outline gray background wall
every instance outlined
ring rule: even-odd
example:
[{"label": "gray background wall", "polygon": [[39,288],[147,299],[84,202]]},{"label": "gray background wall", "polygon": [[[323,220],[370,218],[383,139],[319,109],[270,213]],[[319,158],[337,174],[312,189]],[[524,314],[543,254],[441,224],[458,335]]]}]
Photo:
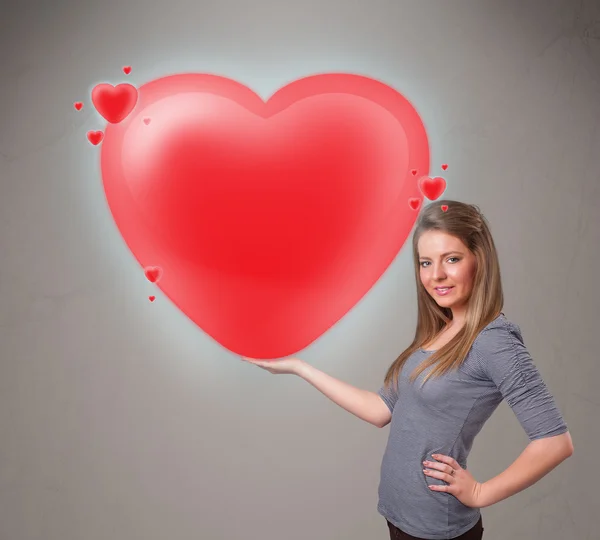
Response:
[{"label": "gray background wall", "polygon": [[[270,375],[217,346],[161,295],[153,305],[146,299],[153,291],[118,234],[105,203],[98,166],[99,149],[87,144],[85,132],[103,125],[90,103],[90,88],[101,81],[141,83],[175,72],[198,71],[225,75],[245,83],[265,98],[295,78],[328,71],[349,71],[382,80],[402,92],[421,114],[430,136],[432,171],[449,162],[447,197],[478,204],[489,220],[500,252],[508,317],[521,326],[528,346],[567,421],[575,443],[575,455],[538,484],[513,498],[483,510],[485,539],[590,539],[599,537],[598,458],[600,439],[597,342],[600,292],[600,178],[600,11],[597,1],[566,1],[264,1],[74,2],[2,4],[0,28],[0,540],[223,539],[353,540],[388,537],[384,521],[376,512],[379,468],[387,434],[344,412],[298,378]],[[346,317],[298,356],[327,372],[360,387],[377,390],[387,368],[413,336],[416,311],[410,252],[405,248],[371,291]],[[527,445],[527,438],[505,402],[477,437],[468,467],[480,482],[505,469]],[[84,100],[85,109],[77,114],[71,105]],[[128,63],[134,68],[128,77],[119,70]]]}]

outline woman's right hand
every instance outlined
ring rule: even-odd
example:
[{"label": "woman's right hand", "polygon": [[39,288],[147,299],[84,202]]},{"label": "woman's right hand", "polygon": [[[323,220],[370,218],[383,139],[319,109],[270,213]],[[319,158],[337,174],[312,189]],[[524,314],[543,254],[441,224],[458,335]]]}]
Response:
[{"label": "woman's right hand", "polygon": [[295,357],[272,360],[259,360],[246,357],[241,357],[243,361],[253,364],[273,374],[291,374],[298,375],[302,366],[305,363],[300,359]]}]

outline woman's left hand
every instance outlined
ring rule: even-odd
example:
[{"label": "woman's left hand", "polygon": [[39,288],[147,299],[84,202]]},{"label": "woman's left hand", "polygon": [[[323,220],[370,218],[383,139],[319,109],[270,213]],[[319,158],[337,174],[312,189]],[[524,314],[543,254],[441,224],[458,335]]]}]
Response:
[{"label": "woman's left hand", "polygon": [[[424,474],[446,481],[448,485],[430,485],[430,490],[450,493],[466,506],[473,508],[480,508],[479,504],[481,497],[481,489],[482,485],[475,480],[468,470],[461,468],[457,461],[451,457],[434,453],[432,457],[438,461],[427,461],[423,463],[424,467]],[[453,475],[451,475],[452,469],[454,469]]]}]

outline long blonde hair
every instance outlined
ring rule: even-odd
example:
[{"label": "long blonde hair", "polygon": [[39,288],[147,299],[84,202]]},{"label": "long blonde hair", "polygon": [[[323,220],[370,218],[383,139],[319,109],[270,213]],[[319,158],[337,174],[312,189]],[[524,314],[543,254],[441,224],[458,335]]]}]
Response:
[{"label": "long blonde hair", "polygon": [[[452,318],[451,309],[440,307],[428,293],[421,282],[418,247],[418,241],[423,233],[434,230],[444,232],[460,239],[475,256],[477,266],[472,291],[469,297],[465,324],[449,342],[431,355],[415,369],[410,378],[412,383],[424,371],[435,364],[434,369],[424,377],[423,384],[431,377],[442,375],[456,369],[461,365],[480,331],[501,313],[504,301],[499,263],[496,248],[487,221],[477,206],[450,200],[440,200],[426,206],[418,218],[412,242],[415,275],[416,279],[418,310],[417,325],[414,339],[410,346],[395,360],[388,370],[383,383],[389,388],[390,383],[397,384],[399,374],[408,358],[425,344],[431,342]],[[447,205],[447,211],[442,211],[442,205]]]}]

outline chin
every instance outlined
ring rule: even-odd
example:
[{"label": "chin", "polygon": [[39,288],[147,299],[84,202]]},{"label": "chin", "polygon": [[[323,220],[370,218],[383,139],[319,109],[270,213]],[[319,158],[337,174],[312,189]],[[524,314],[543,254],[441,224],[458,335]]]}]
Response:
[{"label": "chin", "polygon": [[453,299],[446,298],[442,297],[438,297],[436,294],[436,296],[432,296],[432,297],[437,304],[441,307],[451,309],[455,306],[459,305],[460,303],[460,299],[453,298]]}]

